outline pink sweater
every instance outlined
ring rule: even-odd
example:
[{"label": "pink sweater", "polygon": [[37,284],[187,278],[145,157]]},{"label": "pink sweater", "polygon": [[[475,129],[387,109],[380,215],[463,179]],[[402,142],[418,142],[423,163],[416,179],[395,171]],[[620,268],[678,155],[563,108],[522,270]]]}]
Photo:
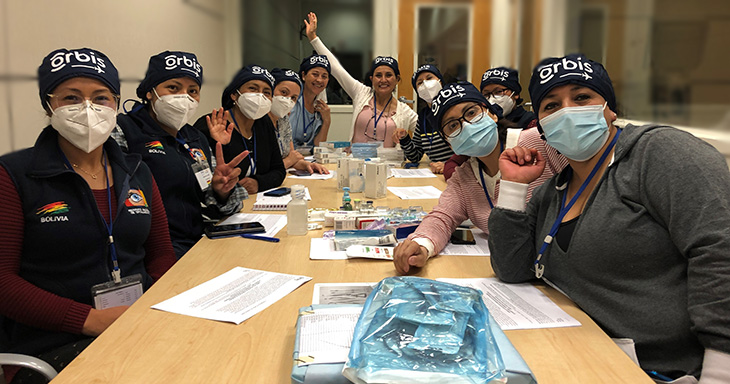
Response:
[{"label": "pink sweater", "polygon": [[[415,232],[410,235],[409,239],[422,238],[428,239],[433,245],[433,255],[437,255],[447,244],[453,231],[466,219],[470,219],[474,225],[488,234],[487,222],[492,210],[479,180],[474,171],[477,161],[474,157],[464,163],[456,169],[453,175],[447,182],[447,187],[440,196],[438,204],[424,219]],[[567,159],[541,139],[536,127],[521,131],[517,146],[537,149],[546,160],[546,166],[542,175],[529,185],[527,199],[531,197],[532,192],[536,187],[541,185],[555,174],[559,173],[567,164]],[[496,204],[499,192],[499,184],[500,172],[493,177],[484,174],[486,184],[492,198],[492,203]],[[491,185],[495,185],[493,191]]]}]

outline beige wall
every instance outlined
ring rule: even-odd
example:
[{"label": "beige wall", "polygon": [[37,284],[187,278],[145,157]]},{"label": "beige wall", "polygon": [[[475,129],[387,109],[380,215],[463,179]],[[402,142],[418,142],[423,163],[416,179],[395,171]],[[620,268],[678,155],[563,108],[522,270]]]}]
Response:
[{"label": "beige wall", "polygon": [[201,94],[201,103],[198,111],[201,115],[220,104],[220,95],[225,84],[240,65],[240,33],[236,32],[238,18],[236,2],[231,0],[155,0],[95,1],[66,0],[62,2],[50,0],[0,0],[0,154],[33,145],[38,133],[49,123],[39,101],[36,74],[37,68],[43,57],[53,50],[62,47],[71,48],[90,47],[106,53],[118,69],[122,80],[122,99],[135,98],[135,89],[145,73],[149,57],[165,50],[181,50],[195,52],[204,68],[204,84]]}]

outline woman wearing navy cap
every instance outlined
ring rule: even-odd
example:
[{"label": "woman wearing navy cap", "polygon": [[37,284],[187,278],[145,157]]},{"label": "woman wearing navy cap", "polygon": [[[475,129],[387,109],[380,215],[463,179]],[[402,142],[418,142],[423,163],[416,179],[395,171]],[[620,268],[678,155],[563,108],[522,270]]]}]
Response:
[{"label": "woman wearing navy cap", "polygon": [[246,151],[247,155],[238,165],[242,176],[239,184],[251,194],[277,187],[283,182],[286,174],[273,123],[267,115],[271,110],[274,79],[269,71],[257,65],[248,65],[240,70],[224,90],[222,96],[222,105],[226,111],[225,116],[228,123],[228,136],[221,139],[214,136],[214,132],[208,130],[207,117],[202,117],[195,123],[195,127],[204,132],[212,143],[223,143],[223,155],[226,160],[235,159],[239,153]]},{"label": "woman wearing navy cap", "polygon": [[299,68],[299,73],[303,85],[300,96],[291,113],[290,121],[292,129],[294,147],[301,150],[301,147],[314,147],[327,140],[331,119],[330,109],[327,103],[326,89],[329,82],[331,68],[330,63],[326,56],[314,54],[303,59]]},{"label": "woman wearing navy cap", "polygon": [[[168,215],[170,232],[176,256],[180,258],[201,238],[204,228],[204,214],[216,218],[239,211],[247,195],[243,189],[237,187],[239,172],[235,167],[245,154],[241,154],[229,163],[223,163],[220,146],[215,148],[218,160],[216,165],[207,138],[187,123],[197,110],[203,77],[203,69],[194,53],[165,51],[150,58],[146,76],[135,91],[142,102],[135,102],[130,112],[119,116],[118,124],[121,130],[116,130],[113,135],[123,149],[140,155],[156,176]],[[216,134],[229,137],[222,111],[215,111],[211,125]]]},{"label": "woman wearing navy cap", "polygon": [[580,55],[570,56],[544,59],[534,68],[529,90],[546,142],[567,157],[570,166],[539,188],[526,206],[523,198],[526,185],[542,172],[543,157],[528,147],[506,150],[499,159],[502,178],[500,199],[489,221],[491,262],[498,277],[506,282],[523,282],[542,277],[567,295],[598,323],[634,361],[658,382],[695,383],[730,383],[730,186],[730,174],[724,157],[708,144],[688,133],[669,127],[656,125],[616,127],[616,100],[611,81],[603,66]]},{"label": "woman wearing navy cap", "polygon": [[416,163],[420,161],[425,152],[428,156],[430,161],[429,166],[434,173],[443,173],[444,163],[454,154],[449,145],[442,138],[433,122],[432,114],[430,109],[433,99],[442,88],[443,77],[437,67],[429,64],[425,64],[418,68],[413,74],[411,83],[419,98],[423,99],[428,104],[418,114],[418,122],[412,138],[404,128],[398,128],[394,133],[394,141],[398,141],[403,149],[408,161]]},{"label": "woman wearing navy cap", "polygon": [[290,114],[300,95],[301,85],[301,81],[298,75],[293,70],[275,68],[271,72],[274,77],[275,81],[271,111],[268,113],[275,127],[276,134],[285,168],[292,168],[312,173],[314,172],[327,174],[330,172],[323,165],[309,162],[304,159],[303,155],[298,152],[294,149],[292,138],[292,130],[290,122]]},{"label": "woman wearing navy cap", "polygon": [[465,220],[470,219],[478,228],[487,233],[490,213],[500,194],[499,187],[500,170],[498,160],[503,148],[517,145],[537,147],[549,161],[549,165],[535,182],[530,184],[527,194],[565,166],[566,160],[553,149],[546,146],[535,128],[528,130],[508,129],[502,121],[497,122],[502,110],[489,102],[470,82],[459,82],[446,85],[432,101],[432,117],[440,135],[451,147],[456,154],[467,156],[469,160],[456,169],[452,178],[448,180],[446,189],[441,195],[438,203],[411,235],[394,249],[394,265],[398,274],[408,273],[412,267],[424,267],[429,258],[439,254],[447,244],[453,231]]},{"label": "woman wearing navy cap", "polygon": [[[60,370],[125,311],[134,298],[120,306],[105,308],[94,300],[102,296],[91,292],[98,284],[115,286],[119,281],[131,282],[130,289],[139,294],[165,273],[175,262],[167,227],[167,220],[158,189],[150,171],[137,156],[124,154],[109,136],[116,123],[120,84],[116,68],[103,53],[87,48],[69,50],[60,49],[50,53],[38,69],[41,104],[52,121],[41,133],[33,147],[0,157],[0,236],[0,351],[38,356]],[[39,374],[21,370],[12,383],[46,382]],[[15,370],[10,368],[5,371],[12,377]]]},{"label": "woman wearing navy cap", "polygon": [[[525,129],[530,128],[535,126],[535,114],[526,110],[520,105],[523,101],[520,95],[522,88],[519,82],[518,71],[514,69],[503,67],[496,67],[488,70],[483,74],[480,86],[481,93],[487,98],[490,103],[498,105],[502,108],[503,114],[505,120],[511,122],[513,126]],[[468,159],[463,156],[453,156],[445,163],[444,172],[445,178],[448,180],[454,169]]]},{"label": "woman wearing navy cap", "polygon": [[378,56],[374,59],[369,72],[372,86],[368,86],[358,81],[350,75],[316,35],[317,25],[317,18],[315,14],[310,12],[305,22],[307,35],[312,45],[317,52],[327,57],[332,67],[332,73],[353,100],[353,117],[351,129],[349,135],[351,142],[383,142],[384,147],[393,147],[398,143],[393,140],[393,134],[399,127],[409,132],[414,132],[417,124],[418,116],[408,105],[397,100],[393,93],[397,84],[400,80],[400,74],[397,60],[391,57]]}]

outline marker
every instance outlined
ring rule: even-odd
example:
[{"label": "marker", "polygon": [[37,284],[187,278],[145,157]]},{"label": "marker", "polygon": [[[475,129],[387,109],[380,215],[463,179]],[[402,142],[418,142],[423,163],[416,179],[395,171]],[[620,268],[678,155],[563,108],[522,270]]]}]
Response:
[{"label": "marker", "polygon": [[264,236],[249,234],[241,234],[240,236],[244,238],[246,238],[260,240],[271,242],[279,242],[280,240],[279,238]]}]

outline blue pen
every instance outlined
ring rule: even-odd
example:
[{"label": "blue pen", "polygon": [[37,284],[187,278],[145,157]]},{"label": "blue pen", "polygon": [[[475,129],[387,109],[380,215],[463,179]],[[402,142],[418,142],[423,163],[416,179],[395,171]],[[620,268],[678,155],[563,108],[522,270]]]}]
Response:
[{"label": "blue pen", "polygon": [[656,371],[652,370],[650,371],[645,371],[650,377],[655,378],[660,380],[669,382],[675,380],[671,378],[661,374]]},{"label": "blue pen", "polygon": [[279,242],[280,240],[279,238],[264,236],[249,234],[241,234],[240,236],[244,238],[246,238],[260,240],[271,242]]}]

